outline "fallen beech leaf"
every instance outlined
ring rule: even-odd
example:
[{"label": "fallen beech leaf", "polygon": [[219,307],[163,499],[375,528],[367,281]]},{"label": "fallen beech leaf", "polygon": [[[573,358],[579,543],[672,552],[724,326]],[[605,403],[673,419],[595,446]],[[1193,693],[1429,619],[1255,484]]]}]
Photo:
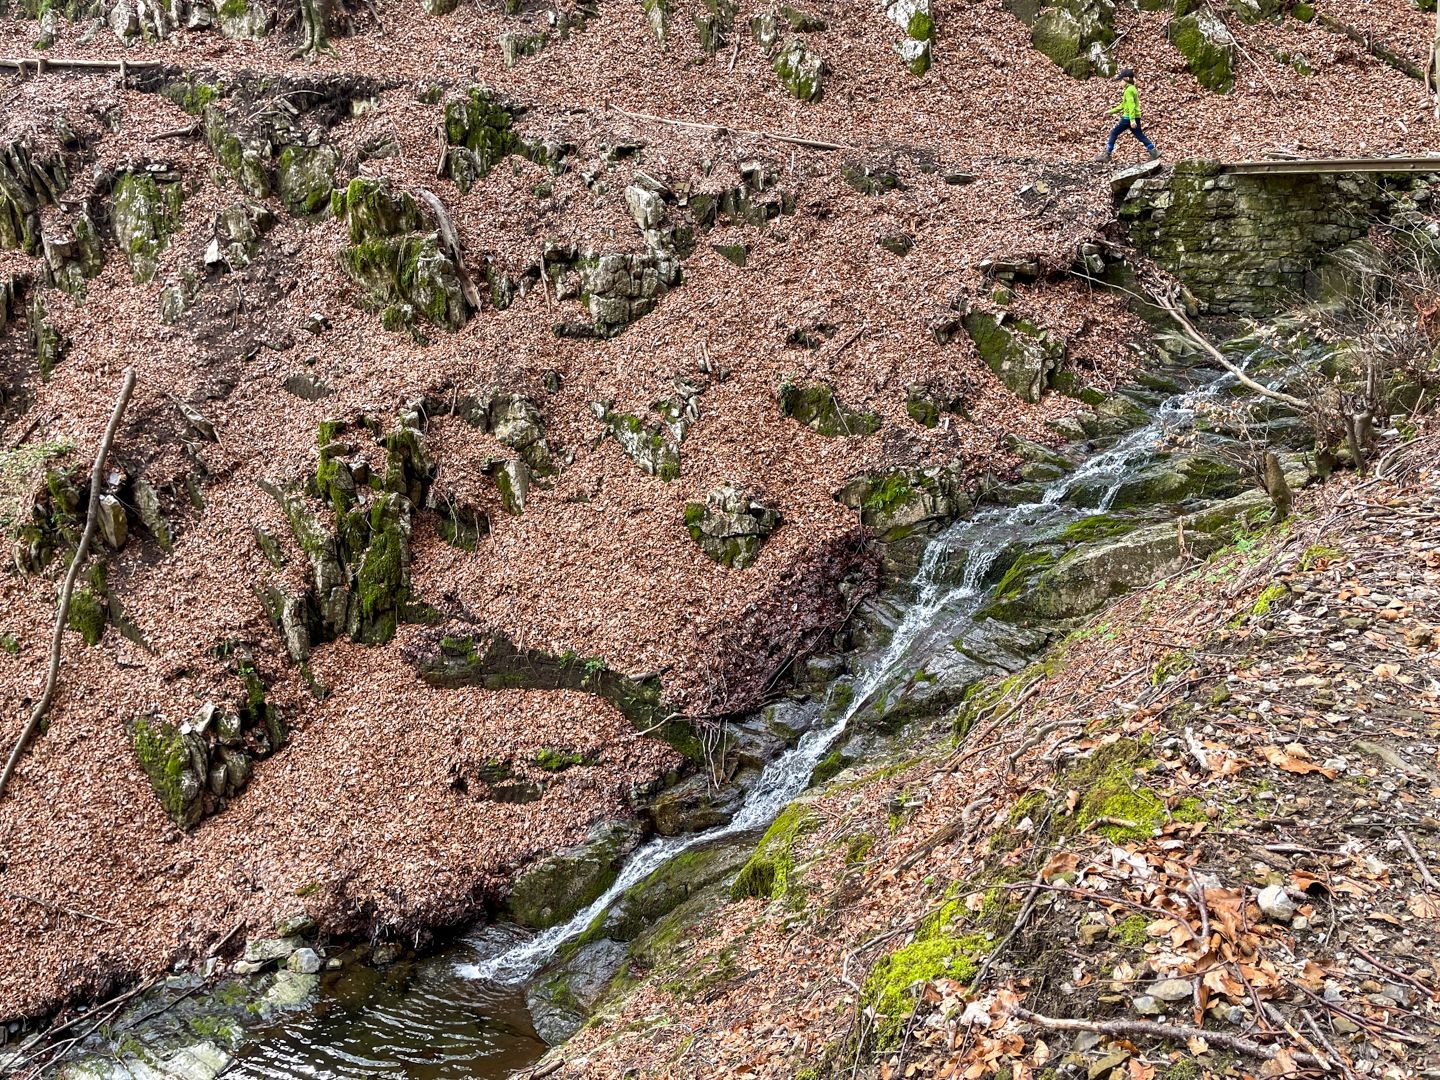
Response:
[{"label": "fallen beech leaf", "polygon": [[1032,1055],[1031,1059],[1034,1065],[1038,1066],[1042,1066],[1051,1058],[1051,1052],[1047,1043],[1042,1039],[1037,1039]]},{"label": "fallen beech leaf", "polygon": [[1440,917],[1440,899],[1431,894],[1425,893],[1415,893],[1410,896],[1407,902],[1407,907],[1410,912],[1418,917],[1425,918],[1435,918]]},{"label": "fallen beech leaf", "polygon": [[1399,665],[1387,662],[1378,664],[1371,670],[1375,677],[1383,679],[1393,678],[1400,674],[1401,669]]},{"label": "fallen beech leaf", "polygon": [[1261,753],[1269,763],[1282,770],[1296,774],[1318,773],[1328,779],[1334,779],[1336,775],[1335,771],[1310,761],[1305,760],[1276,746],[1266,746],[1261,749]]}]

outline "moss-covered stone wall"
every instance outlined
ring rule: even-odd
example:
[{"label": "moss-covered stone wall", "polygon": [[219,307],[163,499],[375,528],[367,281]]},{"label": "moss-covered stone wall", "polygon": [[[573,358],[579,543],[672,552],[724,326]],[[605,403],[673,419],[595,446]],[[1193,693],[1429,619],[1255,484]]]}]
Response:
[{"label": "moss-covered stone wall", "polygon": [[1285,308],[1307,293],[1311,274],[1324,255],[1367,234],[1368,222],[1380,211],[1383,180],[1379,175],[1235,175],[1222,172],[1218,162],[1180,162],[1170,175],[1141,178],[1123,195],[1120,213],[1137,248],[1176,275],[1211,314],[1269,315]]}]

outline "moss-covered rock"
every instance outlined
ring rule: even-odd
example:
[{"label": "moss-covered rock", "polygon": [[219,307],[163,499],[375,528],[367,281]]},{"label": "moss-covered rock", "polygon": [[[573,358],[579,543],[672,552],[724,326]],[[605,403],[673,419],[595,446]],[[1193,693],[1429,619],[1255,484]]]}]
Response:
[{"label": "moss-covered rock", "polygon": [[88,213],[81,209],[68,223],[69,236],[62,231],[64,227],[50,229],[42,236],[42,247],[48,277],[56,287],[71,295],[83,295],[86,282],[99,275],[104,266],[104,250],[100,234]]},{"label": "moss-covered rock", "polygon": [[823,94],[823,75],[824,63],[818,54],[799,39],[791,39],[774,58],[772,66],[782,86],[796,99],[807,102],[817,102]]},{"label": "moss-covered rock", "polygon": [[912,74],[920,77],[928,71],[932,62],[935,27],[930,0],[887,0],[886,13],[890,20],[902,30],[904,37],[896,47],[903,61]]},{"label": "moss-covered rock", "polygon": [[753,499],[734,486],[726,484],[709,493],[703,502],[687,503],[684,513],[685,523],[692,538],[707,556],[726,567],[742,570],[752,564],[765,540],[780,526],[781,518],[777,511]]},{"label": "moss-covered rock", "polygon": [[37,289],[32,296],[27,313],[27,322],[31,343],[35,351],[38,370],[42,379],[48,379],[62,359],[68,347],[68,341],[50,319],[44,293]]},{"label": "moss-covered rock", "polygon": [[648,423],[636,415],[615,413],[600,402],[591,406],[597,417],[605,427],[606,433],[617,441],[626,454],[634,460],[645,473],[669,482],[680,476],[680,460],[679,449],[672,440],[670,433],[663,425]]},{"label": "moss-covered rock", "polygon": [[836,500],[860,513],[861,523],[876,532],[882,542],[891,543],[919,533],[929,532],[969,512],[972,503],[962,475],[958,470],[945,467],[920,468],[916,467],[866,474],[846,484],[835,496]]},{"label": "moss-covered rock", "polygon": [[907,1020],[914,1011],[926,984],[942,977],[961,984],[970,981],[977,972],[981,959],[992,946],[989,938],[982,934],[954,936],[938,926],[918,930],[914,940],[877,961],[862,987],[862,999],[876,1014],[875,1040],[881,1049],[893,1048],[902,1038]]},{"label": "moss-covered rock", "polygon": [[671,0],[642,0],[642,9],[647,23],[657,43],[663,48],[668,42],[669,23],[671,12]]},{"label": "moss-covered rock", "polygon": [[615,881],[624,858],[638,842],[638,834],[632,825],[612,823],[602,827],[584,843],[551,856],[517,876],[504,905],[507,914],[521,925],[534,928],[545,928],[565,922],[596,899]]},{"label": "moss-covered rock", "polygon": [[281,153],[277,161],[276,172],[278,191],[282,199],[293,212],[303,214],[316,214],[330,205],[336,172],[340,162],[340,152],[328,143],[316,146],[287,146]]},{"label": "moss-covered rock", "polygon": [[117,178],[112,195],[111,221],[117,245],[127,256],[135,282],[148,282],[154,277],[158,264],[158,255],[165,247],[171,234],[179,228],[182,196],[181,186],[175,182],[158,182],[154,176],[146,172],[127,172]]},{"label": "moss-covered rock", "polygon": [[680,283],[682,273],[680,260],[665,252],[651,249],[641,253],[613,252],[580,259],[581,292],[593,321],[594,333],[601,337],[613,337],[630,324],[652,311],[667,291]]},{"label": "moss-covered rock", "polygon": [[754,853],[740,871],[731,887],[731,900],[737,901],[749,898],[776,899],[784,897],[795,885],[794,849],[799,836],[818,824],[818,819],[808,805],[797,801],[788,805],[764,834]]},{"label": "moss-covered rock", "polygon": [[1038,402],[1062,365],[1066,350],[1065,342],[1026,319],[1014,318],[1007,312],[996,315],[977,309],[965,316],[964,326],[982,358],[1011,392],[1027,402]]},{"label": "moss-covered rock", "polygon": [[207,776],[204,743],[197,736],[184,734],[175,726],[153,717],[141,716],[133,719],[128,726],[133,749],[165,812],[179,828],[188,829],[201,819],[204,808],[202,797]]},{"label": "moss-covered rock", "polygon": [[729,42],[729,37],[734,29],[734,22],[739,9],[735,0],[701,0],[702,10],[695,20],[700,47],[705,54],[712,55]]},{"label": "moss-covered rock", "polygon": [[1229,93],[1234,87],[1234,67],[1237,57],[1237,46],[1235,40],[1221,19],[1208,9],[1200,9],[1171,19],[1168,30],[1168,39],[1184,57],[1190,71],[1202,86],[1219,93]]},{"label": "moss-covered rock", "polygon": [[853,409],[839,400],[832,386],[826,383],[797,384],[786,380],[779,389],[779,404],[782,414],[795,420],[828,437],[873,435],[881,426],[881,416],[871,411]]},{"label": "moss-covered rock", "polygon": [[228,38],[242,40],[258,40],[268,36],[275,24],[275,13],[257,0],[221,0],[216,9],[216,23],[221,34]]},{"label": "moss-covered rock", "polygon": [[1073,78],[1085,79],[1095,74],[1110,75],[1114,66],[1107,51],[1116,38],[1114,0],[1059,0],[1042,9],[1031,28],[1032,45]]},{"label": "moss-covered rock", "polygon": [[502,101],[492,89],[482,86],[471,86],[464,93],[446,100],[444,111],[444,128],[448,146],[443,167],[462,192],[467,192],[476,180],[484,178],[499,161],[512,154],[524,152],[525,146],[513,129],[514,107]]}]

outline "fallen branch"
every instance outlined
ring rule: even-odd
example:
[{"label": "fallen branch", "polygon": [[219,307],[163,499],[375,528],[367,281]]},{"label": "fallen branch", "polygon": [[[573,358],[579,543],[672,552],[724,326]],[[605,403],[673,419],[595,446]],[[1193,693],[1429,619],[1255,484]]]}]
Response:
[{"label": "fallen branch", "polygon": [[1206,338],[1197,330],[1182,308],[1176,302],[1172,292],[1161,295],[1152,295],[1154,300],[1174,319],[1188,338],[1247,388],[1262,396],[1286,405],[1303,413],[1311,411],[1310,403],[1279,391],[1274,390],[1254,380],[1240,368],[1232,363]]},{"label": "fallen branch", "polygon": [[96,60],[89,59],[30,58],[0,58],[0,69],[14,69],[22,72],[28,68],[34,68],[37,73],[47,70],[106,71],[131,71],[164,67],[161,61]]},{"label": "fallen branch", "polygon": [[457,231],[449,214],[443,204],[434,193],[424,188],[417,188],[418,193],[430,208],[436,218],[441,241],[456,266],[463,297],[472,310],[479,311],[481,307],[481,299],[466,267]]},{"label": "fallen branch", "polygon": [[7,889],[3,889],[4,894],[12,898],[27,902],[59,914],[64,914],[78,918],[88,919],[104,925],[112,926],[117,925],[112,921],[87,912],[68,908],[41,898]]},{"label": "fallen branch", "polygon": [[[1200,1039],[1210,1045],[1261,1060],[1274,1060],[1281,1052],[1281,1047],[1264,1045],[1240,1036],[1217,1031],[1137,1020],[1093,1021],[1048,1017],[1015,1005],[1011,1014],[1017,1019],[1049,1030],[1096,1033],[1111,1036],[1154,1038],[1186,1043],[1193,1039]],[[1303,1052],[1291,1052],[1292,1059],[1299,1065],[1319,1068],[1322,1064],[1314,1056]]]},{"label": "fallen branch", "polygon": [[609,108],[620,115],[633,120],[657,123],[716,134],[726,134],[758,137],[824,151],[849,150],[859,150],[861,147],[769,131],[728,127],[723,125],[681,120],[650,114],[630,111],[611,104]]},{"label": "fallen branch", "polygon": [[1432,889],[1440,888],[1414,844],[1403,829],[1396,829],[1396,835],[1414,862],[1419,872],[1421,878],[1426,887]]},{"label": "fallen branch", "polygon": [[59,670],[64,632],[75,584],[97,528],[99,496],[102,484],[105,460],[115,437],[121,418],[135,386],[134,368],[125,368],[121,389],[99,447],[92,471],[86,524],[62,587],[52,638],[50,661],[44,691],[20,735],[0,776],[0,795],[1,799],[24,750],[49,708],[54,696]]}]

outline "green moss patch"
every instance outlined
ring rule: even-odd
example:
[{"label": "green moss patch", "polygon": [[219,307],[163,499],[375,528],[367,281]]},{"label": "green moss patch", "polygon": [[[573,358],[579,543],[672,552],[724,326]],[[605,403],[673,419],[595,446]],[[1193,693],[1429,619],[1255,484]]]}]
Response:
[{"label": "green moss patch", "polygon": [[741,870],[731,888],[731,899],[736,901],[748,898],[777,899],[783,897],[793,884],[795,842],[804,832],[818,824],[818,820],[808,806],[793,802],[785,808],[763,836],[754,854]]},{"label": "green moss patch", "polygon": [[875,1039],[881,1050],[892,1048],[900,1042],[907,1022],[914,1011],[920,994],[926,984],[943,977],[964,983],[973,979],[979,968],[979,960],[990,947],[988,935],[950,936],[933,926],[919,932],[915,940],[878,961],[862,987],[862,999],[876,1014]]}]

